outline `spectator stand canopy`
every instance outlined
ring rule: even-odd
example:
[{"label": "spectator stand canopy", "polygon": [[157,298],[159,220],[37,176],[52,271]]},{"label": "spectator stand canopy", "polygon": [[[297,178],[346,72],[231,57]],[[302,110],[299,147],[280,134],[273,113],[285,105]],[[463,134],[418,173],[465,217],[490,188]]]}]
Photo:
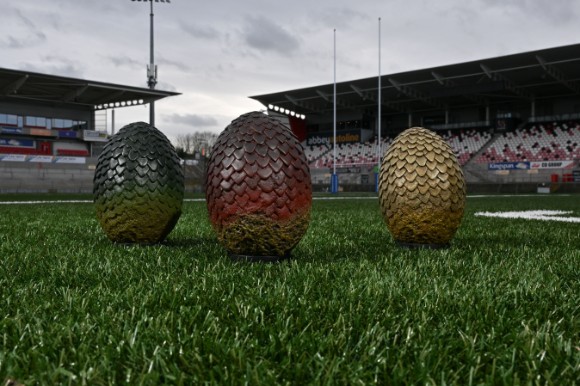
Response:
[{"label": "spectator stand canopy", "polygon": [[[520,114],[524,118],[530,119],[535,116],[555,114],[554,100],[580,100],[580,44],[570,45],[418,70],[381,75],[382,120],[398,115],[406,117],[402,120],[405,125],[425,123],[421,118],[432,116],[445,117],[434,123],[441,123],[441,128],[451,128],[453,122],[478,121],[490,121],[507,112]],[[324,84],[316,86],[250,97],[260,102],[274,112],[279,112],[319,123],[331,121],[333,108],[333,84]],[[377,76],[368,78],[339,82],[337,86],[337,107],[339,116],[372,117],[369,122],[376,120],[378,101]],[[460,110],[472,110],[466,121],[466,114],[459,114],[454,118],[449,115]]]},{"label": "spectator stand canopy", "polygon": [[180,95],[180,93],[93,81],[68,77],[51,75],[19,70],[0,68],[0,103],[12,103],[38,105],[85,110],[103,110],[112,108],[125,107],[150,103],[166,97]]}]

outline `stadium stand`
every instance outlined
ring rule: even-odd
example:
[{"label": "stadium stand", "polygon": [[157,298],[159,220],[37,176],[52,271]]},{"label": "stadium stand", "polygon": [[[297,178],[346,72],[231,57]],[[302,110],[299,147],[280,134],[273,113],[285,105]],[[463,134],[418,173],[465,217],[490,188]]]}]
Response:
[{"label": "stadium stand", "polygon": [[580,159],[580,122],[555,122],[553,123],[538,123],[528,125],[513,132],[505,133],[497,137],[477,159],[477,163],[504,162],[535,161],[570,160]]},{"label": "stadium stand", "polygon": [[318,160],[324,155],[331,150],[331,147],[324,145],[307,145],[305,140],[302,144],[305,151],[306,158],[308,163],[311,164]]},{"label": "stadium stand", "polygon": [[[378,150],[376,140],[372,140],[364,143],[349,143],[337,145],[337,166],[372,165],[377,163],[378,159]],[[311,168],[319,169],[322,168],[329,168],[333,166],[333,155],[332,146],[321,145],[320,148],[324,148],[324,151],[318,150],[317,156],[310,157],[311,153],[307,150],[307,156]],[[384,152],[388,147],[393,139],[390,138],[381,138],[381,151]]]},{"label": "stadium stand", "polygon": [[449,130],[444,133],[440,133],[445,141],[452,147],[461,166],[465,165],[473,157],[491,140],[492,136],[491,132],[487,130],[470,129],[466,130],[453,131]]},{"label": "stadium stand", "polygon": [[[454,151],[461,165],[465,165],[492,137],[491,131],[487,130],[470,129],[453,131],[449,130],[443,133],[439,133],[450,145]],[[360,165],[375,165],[378,161],[377,156],[378,152],[376,140],[360,143],[339,144],[337,147],[337,165],[343,166]],[[332,167],[333,157],[332,147],[327,145],[311,146],[304,145],[306,152],[308,161],[311,167],[316,169]],[[393,139],[388,137],[382,138],[381,152],[385,152]]]}]

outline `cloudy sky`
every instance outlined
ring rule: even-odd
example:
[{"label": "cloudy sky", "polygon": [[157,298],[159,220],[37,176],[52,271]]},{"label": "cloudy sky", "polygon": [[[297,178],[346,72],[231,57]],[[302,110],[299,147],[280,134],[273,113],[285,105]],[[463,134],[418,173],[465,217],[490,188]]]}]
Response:
[{"label": "cloudy sky", "polygon": [[[155,60],[159,68],[158,89],[181,92],[182,96],[167,98],[157,103],[156,126],[172,139],[180,133],[209,130],[220,133],[232,119],[246,112],[264,108],[250,96],[333,82],[333,29],[337,29],[337,82],[377,75],[378,65],[378,17],[382,17],[382,73],[387,74],[576,43],[580,36],[580,2],[572,0],[384,0],[295,0],[291,1],[257,0],[215,0],[211,1],[171,0],[171,3],[154,3],[155,21]],[[125,0],[2,0],[0,16],[0,67],[26,70],[134,86],[146,87],[146,64],[149,60],[149,3]],[[148,107],[141,106],[116,109],[116,128],[137,120],[148,121]]]}]

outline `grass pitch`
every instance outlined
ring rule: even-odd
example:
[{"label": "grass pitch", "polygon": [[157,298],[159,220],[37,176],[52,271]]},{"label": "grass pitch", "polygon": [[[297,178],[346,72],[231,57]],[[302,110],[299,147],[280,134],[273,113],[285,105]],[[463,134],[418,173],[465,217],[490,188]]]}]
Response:
[{"label": "grass pitch", "polygon": [[9,378],[29,385],[36,384],[392,384],[467,385],[474,384],[545,385],[580,384],[580,225],[576,223],[475,217],[477,211],[549,209],[573,211],[570,216],[580,217],[580,196],[468,197],[465,218],[449,250],[407,250],[396,247],[381,218],[377,198],[315,201],[309,231],[293,252],[294,260],[277,264],[231,263],[211,230],[204,202],[185,202],[183,216],[165,244],[147,247],[112,245],[100,229],[91,203],[79,203],[0,205],[0,383]]}]

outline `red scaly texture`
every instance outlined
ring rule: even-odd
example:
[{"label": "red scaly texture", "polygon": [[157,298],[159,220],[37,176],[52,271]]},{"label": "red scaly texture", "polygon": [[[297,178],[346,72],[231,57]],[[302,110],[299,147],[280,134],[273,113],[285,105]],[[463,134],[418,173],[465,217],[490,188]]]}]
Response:
[{"label": "red scaly texture", "polygon": [[302,147],[292,132],[277,120],[259,112],[251,112],[236,119],[221,133],[213,147],[207,170],[206,189],[207,206],[212,225],[218,229],[246,214],[256,214],[265,216],[275,221],[288,221],[309,211],[312,203],[312,191],[309,167]]}]

